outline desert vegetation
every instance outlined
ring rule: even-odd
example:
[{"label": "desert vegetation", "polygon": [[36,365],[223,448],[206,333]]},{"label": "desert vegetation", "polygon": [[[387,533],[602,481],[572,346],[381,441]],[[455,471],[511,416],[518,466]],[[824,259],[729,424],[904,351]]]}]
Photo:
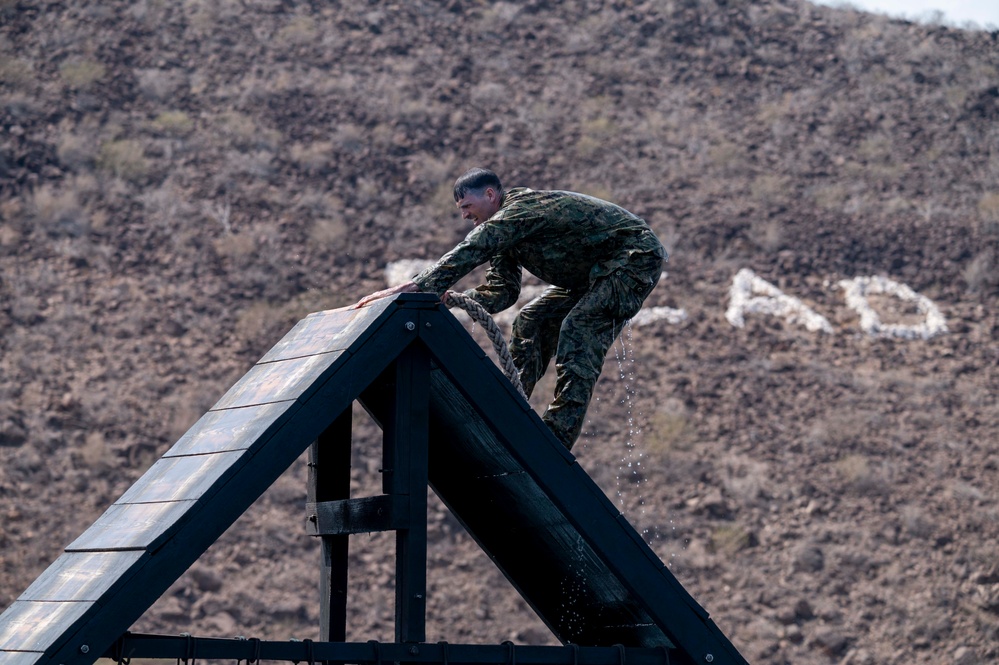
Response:
[{"label": "desert vegetation", "polygon": [[[609,358],[576,456],[751,663],[979,663],[999,658],[999,451],[999,37],[996,32],[912,23],[795,0],[630,0],[310,3],[291,0],[0,1],[0,608],[4,608],[300,318],[309,312],[347,305],[386,284],[385,267],[401,260],[437,258],[465,234],[449,192],[454,177],[472,165],[490,166],[510,185],[572,189],[614,200],[648,219],[671,253],[667,274],[647,305],[686,312],[686,318],[632,326]],[[301,459],[141,620],[136,631],[315,638],[317,548],[304,531],[305,463]],[[442,506],[433,502],[428,609],[430,640],[549,643],[553,638]],[[351,640],[390,639],[392,618],[392,540],[374,535],[352,540]],[[750,313],[738,328],[725,319],[734,279],[744,268],[824,318],[831,332],[813,331],[767,312]],[[912,290],[908,304],[891,291],[869,299],[884,327],[925,321],[925,301],[938,308],[947,332],[908,339],[870,336],[839,282],[879,278]],[[362,495],[377,484],[376,428],[358,412],[355,488]],[[531,403],[540,409],[552,386],[542,381]]]}]

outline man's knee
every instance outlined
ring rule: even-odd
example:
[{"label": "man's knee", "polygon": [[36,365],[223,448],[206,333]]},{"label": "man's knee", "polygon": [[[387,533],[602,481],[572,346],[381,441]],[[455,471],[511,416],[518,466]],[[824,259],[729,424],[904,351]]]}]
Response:
[{"label": "man's knee", "polygon": [[534,337],[539,329],[539,325],[537,319],[522,311],[514,318],[512,325],[512,337],[514,340]]},{"label": "man's knee", "polygon": [[614,339],[613,334],[603,334],[599,331],[585,330],[574,327],[571,322],[563,327],[558,343],[557,360],[560,373],[571,375],[584,382],[595,383],[601,373],[607,349]]},{"label": "man's knee", "polygon": [[555,436],[567,449],[571,449],[581,432],[584,422],[587,409],[586,404],[570,403],[565,403],[559,406],[553,405],[542,414],[542,419]]}]

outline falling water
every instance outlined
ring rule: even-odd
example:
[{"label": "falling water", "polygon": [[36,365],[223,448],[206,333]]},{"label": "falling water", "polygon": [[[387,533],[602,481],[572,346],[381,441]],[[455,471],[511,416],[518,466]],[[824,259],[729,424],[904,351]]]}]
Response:
[{"label": "falling water", "polygon": [[[628,320],[619,339],[621,343],[613,345],[618,367],[619,377],[624,386],[624,394],[619,403],[626,408],[627,420],[627,432],[623,455],[619,463],[616,485],[617,502],[621,513],[625,512],[625,489],[629,484],[637,488],[638,523],[642,525],[641,534],[646,543],[655,551],[657,542],[668,538],[671,543],[676,543],[676,528],[672,515],[669,520],[669,534],[664,534],[659,524],[647,526],[646,505],[642,487],[649,479],[643,475],[645,453],[639,445],[642,433],[641,427],[638,423],[643,415],[639,410],[636,415],[637,397],[635,389],[635,365],[632,322]],[[668,560],[664,562],[675,573],[676,552],[671,546]],[[681,547],[686,549],[686,540]]]},{"label": "falling water", "polygon": [[560,624],[566,636],[571,638],[581,633],[584,626],[584,615],[580,608],[586,591],[586,575],[582,562],[586,560],[586,550],[582,536],[577,538],[574,559],[570,564],[568,574],[562,581],[561,586],[562,599]]},{"label": "falling water", "polygon": [[[641,476],[643,451],[637,446],[637,440],[641,433],[641,429],[636,423],[635,405],[633,327],[628,320],[620,337],[620,344],[613,345],[618,366],[619,376],[624,386],[624,395],[620,402],[625,408],[627,416],[627,432],[624,455],[620,461],[616,481],[616,489],[619,508],[624,508],[624,486],[629,483],[639,486],[647,480]],[[641,515],[644,515],[644,498],[639,490],[638,501]]]}]

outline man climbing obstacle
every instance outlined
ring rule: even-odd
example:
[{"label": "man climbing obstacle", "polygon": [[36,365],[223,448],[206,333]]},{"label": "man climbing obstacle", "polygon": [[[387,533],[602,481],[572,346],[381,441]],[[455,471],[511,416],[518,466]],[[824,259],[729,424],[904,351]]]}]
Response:
[{"label": "man climbing obstacle", "polygon": [[357,308],[398,293],[427,292],[442,296],[452,285],[487,260],[486,283],[464,293],[493,314],[514,305],[520,294],[523,268],[551,285],[540,296],[526,305],[514,319],[510,350],[526,394],[530,395],[552,358],[556,357],[556,385],[553,400],[541,417],[566,448],[571,448],[581,432],[586,411],[606,354],[627,320],[635,315],[658,282],[667,253],[646,222],[621,207],[593,197],[567,191],[537,191],[526,188],[503,189],[499,177],[491,171],[475,167],[456,179],[453,194],[462,218],[471,221],[474,227],[463,241],[411,281],[367,296],[357,303]]}]

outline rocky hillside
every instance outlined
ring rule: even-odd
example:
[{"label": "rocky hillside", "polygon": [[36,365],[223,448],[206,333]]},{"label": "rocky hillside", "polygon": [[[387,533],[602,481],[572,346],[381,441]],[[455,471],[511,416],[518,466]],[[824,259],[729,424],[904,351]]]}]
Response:
[{"label": "rocky hillside", "polygon": [[[920,25],[794,0],[603,0],[499,2],[396,2],[0,0],[0,609],[8,605],[298,319],[309,312],[346,305],[386,284],[385,266],[404,259],[435,259],[465,234],[449,194],[454,177],[472,165],[491,166],[510,185],[572,189],[614,200],[649,220],[671,252],[667,275],[647,304],[686,316],[635,322],[609,357],[584,435],[574,452],[751,663],[970,664],[999,660],[999,33]],[[305,465],[301,459],[141,620],[135,630],[222,636],[317,637],[317,545],[304,535]],[[552,643],[552,637],[438,502],[432,506],[428,640]],[[392,638],[392,540],[373,535],[352,539],[351,640]],[[925,299],[871,293],[866,300],[884,325],[921,323],[929,302],[944,317],[946,333],[913,338],[871,336],[841,281],[881,276]],[[828,323],[824,331],[766,311],[746,311],[742,328],[725,316],[744,268],[763,281],[745,282],[791,297]],[[377,483],[377,431],[359,413],[354,473],[359,496]],[[541,409],[550,383],[539,386],[534,402]]]}]

